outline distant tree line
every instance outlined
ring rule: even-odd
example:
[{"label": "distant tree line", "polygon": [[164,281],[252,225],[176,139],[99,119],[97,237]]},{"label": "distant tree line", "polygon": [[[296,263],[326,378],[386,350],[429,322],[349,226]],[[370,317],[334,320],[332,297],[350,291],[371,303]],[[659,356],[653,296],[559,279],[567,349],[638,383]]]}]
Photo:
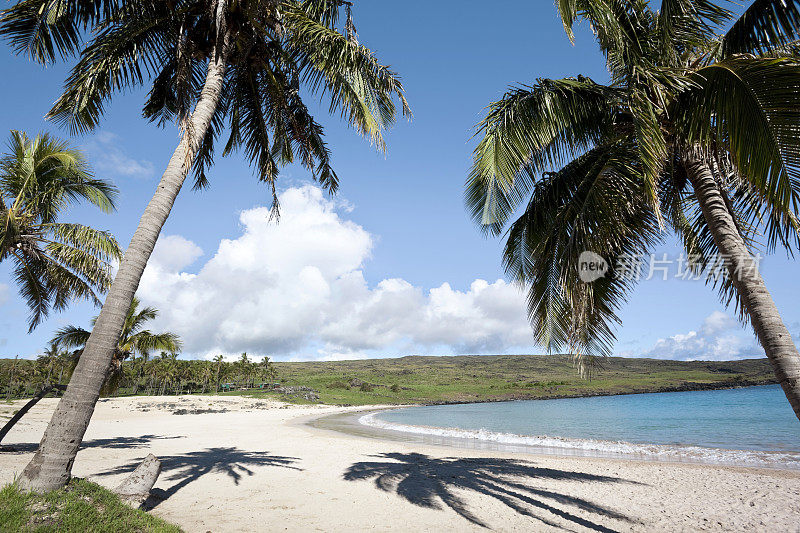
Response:
[{"label": "distant tree line", "polygon": [[[157,357],[139,357],[126,360],[121,366],[113,389],[108,391],[107,395],[173,395],[193,393],[207,393],[235,389],[259,387],[275,381],[275,371],[267,356],[261,361],[254,361],[244,352],[237,361],[228,362],[220,355],[211,360],[181,360],[174,354],[163,352]],[[50,384],[67,384],[75,365],[76,353],[51,346],[35,359],[0,359],[0,398],[7,399],[31,397]]]}]

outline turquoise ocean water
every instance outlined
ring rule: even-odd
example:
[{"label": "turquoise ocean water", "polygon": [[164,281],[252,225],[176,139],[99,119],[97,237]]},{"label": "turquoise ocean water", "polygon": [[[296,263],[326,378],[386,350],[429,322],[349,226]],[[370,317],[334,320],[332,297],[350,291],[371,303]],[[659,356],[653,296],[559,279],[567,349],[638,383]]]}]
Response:
[{"label": "turquoise ocean water", "polygon": [[678,460],[800,468],[800,425],[778,385],[725,390],[661,393],[585,398],[416,407],[372,413],[361,418],[361,424],[404,432],[570,451],[609,455],[626,454]]}]

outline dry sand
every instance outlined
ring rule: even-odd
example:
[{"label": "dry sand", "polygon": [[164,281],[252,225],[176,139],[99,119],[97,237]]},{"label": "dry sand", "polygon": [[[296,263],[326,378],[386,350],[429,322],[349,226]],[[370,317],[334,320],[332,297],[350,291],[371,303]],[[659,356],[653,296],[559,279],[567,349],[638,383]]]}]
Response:
[{"label": "dry sand", "polygon": [[[312,428],[302,423],[308,418],[348,410],[334,407],[287,407],[277,403],[236,397],[117,398],[100,401],[72,473],[112,488],[149,452],[158,455],[164,464],[151,512],[180,525],[188,532],[271,531],[480,531],[488,528],[499,531],[800,531],[800,473],[796,472],[584,458],[565,458],[469,450],[363,438]],[[0,483],[9,483],[28,461],[57,402],[48,398],[35,407],[7,436],[5,444],[17,447],[17,452],[0,451]],[[0,407],[7,415],[22,402]]]}]

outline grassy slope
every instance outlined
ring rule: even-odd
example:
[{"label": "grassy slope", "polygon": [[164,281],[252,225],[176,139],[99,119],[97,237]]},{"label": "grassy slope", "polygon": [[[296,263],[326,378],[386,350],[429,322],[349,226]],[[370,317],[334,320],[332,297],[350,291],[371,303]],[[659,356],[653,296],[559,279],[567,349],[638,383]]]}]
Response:
[{"label": "grassy slope", "polygon": [[[604,367],[590,380],[582,379],[574,368],[570,356],[483,356],[427,357],[413,356],[403,358],[353,361],[274,363],[280,380],[286,385],[307,386],[320,391],[320,398],[323,403],[351,405],[485,401],[563,397],[735,387],[745,385],[774,383],[774,376],[767,359],[720,362],[682,362],[647,359],[611,358],[603,360]],[[373,391],[363,391],[358,387],[343,388],[354,378],[373,384]]]},{"label": "grassy slope", "polygon": [[132,508],[122,503],[117,496],[96,484],[75,478],[64,489],[43,494],[28,494],[20,492],[14,485],[5,486],[0,491],[0,531],[4,532],[71,533],[180,533],[181,529],[147,513]]}]

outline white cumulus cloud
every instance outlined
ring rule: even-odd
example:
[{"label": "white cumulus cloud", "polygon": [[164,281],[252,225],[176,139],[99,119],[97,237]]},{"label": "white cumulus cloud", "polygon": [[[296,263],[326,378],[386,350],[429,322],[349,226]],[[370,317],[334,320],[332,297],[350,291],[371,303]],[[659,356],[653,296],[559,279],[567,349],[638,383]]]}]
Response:
[{"label": "white cumulus cloud", "polygon": [[699,328],[682,334],[678,334],[658,340],[655,345],[645,356],[664,359],[691,360],[728,360],[760,357],[764,357],[764,351],[758,344],[751,331],[745,328],[729,315],[720,311],[716,311],[707,317]]},{"label": "white cumulus cloud", "polygon": [[92,163],[99,175],[105,174],[120,175],[125,177],[144,178],[152,178],[155,174],[155,170],[153,165],[150,161],[132,158],[121,146],[123,142],[118,135],[107,131],[101,131],[86,145],[86,149],[91,155]]},{"label": "white cumulus cloud", "polygon": [[466,290],[459,290],[446,283],[428,290],[397,278],[386,279],[371,287],[364,278],[364,267],[372,249],[374,237],[363,228],[342,216],[348,209],[326,198],[320,189],[309,185],[289,189],[281,194],[281,222],[271,221],[268,207],[250,209],[240,214],[242,233],[237,238],[221,240],[214,255],[192,272],[189,268],[203,253],[197,245],[178,235],[161,237],[144,275],[138,292],[142,299],[162,311],[157,326],[174,331],[184,339],[186,352],[197,355],[230,354],[246,351],[253,354],[296,359],[333,359],[401,355],[420,351],[442,353],[500,353],[529,349],[534,341],[526,316],[524,297],[517,288],[500,279],[494,282],[475,280]]}]

